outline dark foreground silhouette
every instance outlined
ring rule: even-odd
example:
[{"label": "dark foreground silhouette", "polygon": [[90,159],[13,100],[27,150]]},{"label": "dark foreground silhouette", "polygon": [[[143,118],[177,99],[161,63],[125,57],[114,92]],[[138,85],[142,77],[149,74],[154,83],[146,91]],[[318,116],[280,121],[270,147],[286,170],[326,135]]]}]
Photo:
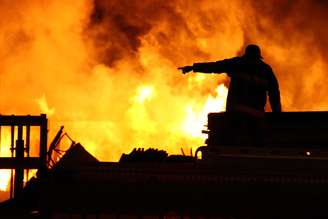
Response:
[{"label": "dark foreground silhouette", "polygon": [[[208,117],[206,146],[199,146],[194,156],[170,155],[165,151],[157,149],[136,149],[128,154],[123,154],[119,162],[102,162],[94,157],[78,143],[72,142],[72,146],[62,156],[59,160],[53,160],[44,173],[30,179],[13,199],[0,203],[0,219],[26,218],[30,219],[53,218],[82,218],[137,219],[190,218],[254,219],[261,218],[328,218],[327,206],[328,188],[328,136],[328,112],[300,112],[264,113],[264,148],[253,147],[247,134],[237,132],[231,137],[225,135],[222,131],[230,128],[225,117],[233,112],[224,113],[210,113]],[[1,116],[0,122],[3,126],[10,125],[22,126],[31,120],[35,126],[37,121],[45,121],[46,117],[30,117]],[[12,163],[17,164],[28,161],[26,157],[22,158],[13,157],[3,160],[1,168],[8,168],[8,159],[15,159]],[[26,139],[25,135],[15,136],[11,139],[19,144]],[[34,162],[41,166],[25,167],[42,169],[42,162]],[[59,140],[65,134],[60,129]],[[48,130],[46,124],[42,130]],[[201,154],[201,159],[196,157]]]}]

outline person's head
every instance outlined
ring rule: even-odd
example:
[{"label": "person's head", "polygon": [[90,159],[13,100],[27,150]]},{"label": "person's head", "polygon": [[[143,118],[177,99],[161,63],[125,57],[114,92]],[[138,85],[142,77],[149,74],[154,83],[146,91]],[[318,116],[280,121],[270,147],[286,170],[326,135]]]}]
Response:
[{"label": "person's head", "polygon": [[258,45],[252,44],[250,44],[246,47],[244,55],[246,58],[255,59],[262,59],[261,52],[261,51]]}]

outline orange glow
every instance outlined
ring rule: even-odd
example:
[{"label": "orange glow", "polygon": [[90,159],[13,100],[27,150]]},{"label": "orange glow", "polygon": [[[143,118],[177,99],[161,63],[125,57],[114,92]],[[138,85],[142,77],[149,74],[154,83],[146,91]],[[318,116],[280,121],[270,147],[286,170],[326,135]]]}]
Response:
[{"label": "orange glow", "polygon": [[[10,146],[10,137],[9,132],[8,134],[9,129],[5,130],[2,126],[0,140],[1,138],[0,147],[0,157],[10,157],[11,155]],[[11,171],[6,169],[0,169],[0,191],[8,191],[9,189],[10,183]],[[0,196],[0,200],[2,199]]]},{"label": "orange glow", "polygon": [[43,93],[42,97],[35,99],[35,100],[38,104],[40,108],[41,112],[43,112],[43,113],[48,115],[49,116],[53,115],[55,110],[53,108],[49,108],[48,104],[47,103],[45,95]]},{"label": "orange glow", "polygon": [[11,175],[11,170],[0,170],[0,191],[7,191],[9,188],[9,183]]},{"label": "orange glow", "polygon": [[154,94],[153,95],[154,89],[154,88],[150,86],[140,86],[142,87],[138,87],[136,96],[134,97],[134,101],[136,101],[138,103],[142,104],[146,101],[151,99]]},{"label": "orange glow", "polygon": [[222,84],[216,88],[216,97],[208,96],[202,111],[193,110],[193,109],[192,105],[186,107],[186,115],[185,120],[182,124],[181,128],[181,132],[184,133],[192,138],[199,138],[199,140],[203,140],[206,136],[207,135],[203,135],[201,131],[204,129],[204,126],[207,122],[207,114],[211,112],[220,112],[225,111],[226,101],[226,100],[228,89]]},{"label": "orange glow", "polygon": [[[261,46],[264,60],[272,65],[280,84],[284,110],[326,110],[328,106],[328,91],[325,82],[327,67],[325,48],[326,31],[322,28],[326,24],[317,17],[326,13],[309,1],[303,1],[284,7],[287,1],[270,1],[240,0],[226,1],[222,0],[184,1],[177,0],[167,1],[110,1],[88,0],[56,1],[30,0],[12,1],[7,0],[0,4],[1,19],[0,26],[0,114],[34,114],[47,113],[49,118],[49,139],[52,139],[61,125],[75,141],[79,141],[86,149],[100,160],[107,161],[117,161],[123,152],[128,152],[134,147],[155,147],[166,150],[170,153],[180,153],[182,147],[186,152],[203,144],[205,138],[200,132],[206,124],[207,112],[224,110],[227,89],[224,85],[228,80],[226,75],[196,74],[192,73],[184,75],[178,71],[177,67],[203,61],[213,61],[241,54],[246,44],[255,42]],[[312,19],[304,20],[302,13],[310,14]],[[274,11],[283,8],[287,11]]]}]

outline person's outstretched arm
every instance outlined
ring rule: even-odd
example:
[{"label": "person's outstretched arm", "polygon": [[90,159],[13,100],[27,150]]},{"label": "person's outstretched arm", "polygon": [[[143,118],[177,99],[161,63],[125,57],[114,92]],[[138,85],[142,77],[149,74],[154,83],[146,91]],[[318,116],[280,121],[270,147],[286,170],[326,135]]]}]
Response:
[{"label": "person's outstretched arm", "polygon": [[227,59],[223,60],[214,62],[196,63],[195,63],[191,66],[187,66],[179,67],[178,69],[182,71],[183,74],[185,74],[192,71],[194,72],[211,73],[221,73],[228,72],[233,62],[233,59]]}]

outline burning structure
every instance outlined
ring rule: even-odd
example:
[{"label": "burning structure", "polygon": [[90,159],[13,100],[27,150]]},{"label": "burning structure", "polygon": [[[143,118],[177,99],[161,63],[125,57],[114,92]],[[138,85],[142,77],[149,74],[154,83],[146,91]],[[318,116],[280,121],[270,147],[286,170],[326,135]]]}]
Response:
[{"label": "burning structure", "polygon": [[[311,112],[291,113],[266,113],[264,120],[265,141],[260,147],[252,145],[252,141],[242,127],[232,138],[222,135],[221,129],[229,129],[229,115],[225,113],[212,113],[208,115],[208,134],[207,145],[199,148],[198,152],[202,152],[202,158],[182,155],[169,155],[164,151],[153,149],[133,151],[129,154],[123,154],[119,162],[100,162],[83,148],[79,143],[74,143],[62,158],[48,169],[43,169],[41,161],[38,176],[31,179],[22,191],[16,194],[15,198],[0,204],[0,212],[3,217],[14,218],[61,218],[74,217],[78,218],[91,217],[109,218],[118,217],[128,218],[135,217],[147,218],[178,217],[216,217],[255,218],[298,217],[327,216],[324,200],[328,193],[328,153],[327,149],[328,139],[325,134],[328,128],[327,112]],[[61,130],[53,142],[58,143],[58,139],[63,135]],[[16,151],[22,141],[16,141]]]}]

